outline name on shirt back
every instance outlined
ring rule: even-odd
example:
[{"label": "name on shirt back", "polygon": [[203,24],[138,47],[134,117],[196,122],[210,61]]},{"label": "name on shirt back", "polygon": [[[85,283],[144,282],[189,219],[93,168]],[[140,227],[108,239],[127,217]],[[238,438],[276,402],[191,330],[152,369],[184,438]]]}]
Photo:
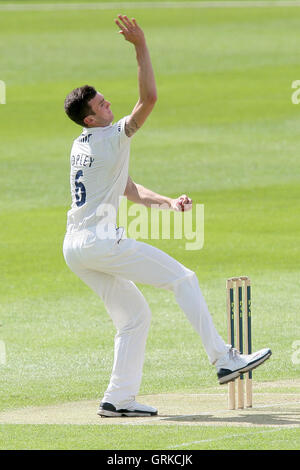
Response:
[{"label": "name on shirt back", "polygon": [[75,155],[71,155],[71,166],[78,166],[87,167],[91,167],[94,161],[94,159],[92,156],[85,154],[79,154]]}]

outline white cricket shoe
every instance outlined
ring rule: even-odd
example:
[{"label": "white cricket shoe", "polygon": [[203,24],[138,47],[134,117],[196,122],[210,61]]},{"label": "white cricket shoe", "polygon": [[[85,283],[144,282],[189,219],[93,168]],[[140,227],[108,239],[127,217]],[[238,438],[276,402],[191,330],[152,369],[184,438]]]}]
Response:
[{"label": "white cricket shoe", "polygon": [[240,354],[235,348],[230,347],[228,351],[224,356],[217,360],[215,364],[217,371],[218,380],[220,384],[225,384],[229,382],[234,380],[242,374],[247,372],[257,367],[264,362],[270,357],[272,353],[269,348],[265,348],[251,354],[247,355]]},{"label": "white cricket shoe", "polygon": [[116,407],[110,403],[104,402],[103,404],[101,401],[97,414],[102,417],[120,417],[124,416],[131,417],[141,417],[154,416],[158,413],[157,409],[147,405],[137,403],[136,401],[132,401],[125,409],[116,409]]}]

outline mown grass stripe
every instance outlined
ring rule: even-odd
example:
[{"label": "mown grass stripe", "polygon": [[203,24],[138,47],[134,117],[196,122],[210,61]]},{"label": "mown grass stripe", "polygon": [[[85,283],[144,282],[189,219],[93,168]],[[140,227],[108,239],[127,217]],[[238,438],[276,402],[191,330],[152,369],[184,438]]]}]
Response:
[{"label": "mown grass stripe", "polygon": [[113,3],[50,3],[24,4],[6,4],[0,5],[0,11],[44,11],[67,10],[109,10],[119,8],[125,9],[136,8],[142,9],[145,8],[161,8],[165,9],[170,8],[201,8],[205,9],[218,8],[263,8],[286,7],[300,7],[300,1],[296,0],[289,1],[287,0],[272,1],[268,0],[262,1],[261,0],[255,1],[236,1],[228,1],[180,2],[129,2],[123,3],[119,2]]}]

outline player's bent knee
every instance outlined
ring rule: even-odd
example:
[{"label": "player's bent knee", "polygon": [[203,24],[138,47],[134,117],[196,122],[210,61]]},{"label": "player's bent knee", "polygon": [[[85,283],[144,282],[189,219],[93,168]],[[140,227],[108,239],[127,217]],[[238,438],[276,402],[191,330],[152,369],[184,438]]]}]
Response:
[{"label": "player's bent knee", "polygon": [[139,334],[147,332],[150,326],[151,320],[151,313],[150,308],[143,308],[145,309],[141,310],[132,317],[128,322],[121,324],[118,325],[118,334],[126,334],[139,333]]}]

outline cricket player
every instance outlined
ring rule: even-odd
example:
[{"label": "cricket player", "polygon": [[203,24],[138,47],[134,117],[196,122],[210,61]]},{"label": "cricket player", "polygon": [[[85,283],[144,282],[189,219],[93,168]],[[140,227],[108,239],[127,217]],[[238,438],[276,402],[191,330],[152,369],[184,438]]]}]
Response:
[{"label": "cricket player", "polygon": [[83,127],[81,135],[73,141],[70,158],[71,170],[70,177],[72,204],[67,216],[67,228],[63,248],[65,260],[70,269],[102,299],[116,329],[113,367],[110,382],[100,404],[98,414],[105,417],[128,416],[152,416],[157,414],[156,408],[135,402],[141,384],[145,347],[151,316],[150,307],[135,283],[141,283],[172,291],[177,301],[201,339],[211,364],[215,364],[219,384],[225,384],[262,363],[272,355],[270,349],[266,348],[250,355],[243,355],[225,343],[216,330],[199,286],[195,273],[162,251],[148,244],[125,237],[122,228],[116,226],[119,197],[126,196],[129,200],[149,207],[153,204],[161,205],[175,211],[192,209],[192,201],[186,194],[174,199],[155,193],[132,180],[128,173],[131,140],[135,133],[141,128],[157,102],[157,90],[149,52],[143,31],[134,18],[130,20],[126,15],[119,15],[115,22],[120,30],[120,34],[135,47],[138,71],[139,98],[131,113],[112,125],[114,117],[110,102],[98,91],[91,86],[86,85],[72,91],[65,99],[65,111],[74,122]]}]

